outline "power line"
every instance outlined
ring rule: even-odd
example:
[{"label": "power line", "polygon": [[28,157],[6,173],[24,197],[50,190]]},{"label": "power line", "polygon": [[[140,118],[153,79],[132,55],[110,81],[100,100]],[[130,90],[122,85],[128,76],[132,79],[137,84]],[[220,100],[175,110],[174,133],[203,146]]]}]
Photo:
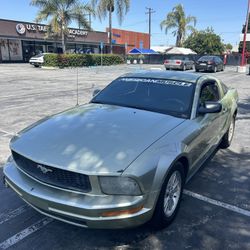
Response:
[{"label": "power line", "polygon": [[149,15],[149,50],[151,46],[151,15],[156,12],[151,8],[146,7],[146,10],[147,8],[148,12],[144,13]]}]

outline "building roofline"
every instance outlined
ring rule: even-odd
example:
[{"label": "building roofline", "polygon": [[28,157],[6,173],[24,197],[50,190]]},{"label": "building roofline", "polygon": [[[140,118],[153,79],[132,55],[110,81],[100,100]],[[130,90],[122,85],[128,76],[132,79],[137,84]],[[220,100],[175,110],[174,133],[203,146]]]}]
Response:
[{"label": "building roofline", "polygon": [[[148,33],[144,32],[139,32],[131,30],[128,30],[116,28],[113,27],[112,29],[119,30],[120,31],[131,32],[138,33],[146,35],[150,35]],[[108,27],[107,27],[106,30],[110,28]]]},{"label": "building roofline", "polygon": [[[19,22],[20,23],[30,24],[41,25],[45,25],[45,26],[48,24],[44,23],[38,23],[34,22],[24,21],[9,19],[4,19],[0,18],[0,21],[6,21],[15,23]],[[90,32],[103,33],[108,33],[104,31],[86,30],[77,28],[69,27],[69,29],[77,29]]]}]

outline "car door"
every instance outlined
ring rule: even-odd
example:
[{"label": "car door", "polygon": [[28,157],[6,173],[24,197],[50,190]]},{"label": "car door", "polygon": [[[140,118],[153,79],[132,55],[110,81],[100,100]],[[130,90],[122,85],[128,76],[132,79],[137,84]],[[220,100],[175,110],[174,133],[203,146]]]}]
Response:
[{"label": "car door", "polygon": [[[190,162],[192,167],[191,172],[196,171],[196,167],[199,167],[201,162],[209,156],[218,144],[220,140],[220,131],[222,130],[223,126],[221,118],[222,111],[217,113],[198,114],[198,111],[196,117],[193,121],[196,128],[196,135],[190,144],[189,147]],[[198,102],[197,109],[198,110],[199,105],[203,105],[207,101],[220,102],[221,98],[221,93],[218,85],[216,81],[206,81],[201,85]]]}]

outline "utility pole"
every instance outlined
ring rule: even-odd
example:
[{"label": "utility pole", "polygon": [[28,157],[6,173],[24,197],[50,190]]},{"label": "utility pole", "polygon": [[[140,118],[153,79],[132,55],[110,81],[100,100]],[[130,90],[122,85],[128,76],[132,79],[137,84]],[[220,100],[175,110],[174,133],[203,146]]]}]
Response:
[{"label": "utility pole", "polygon": [[245,29],[243,40],[242,58],[241,62],[241,66],[245,66],[245,57],[246,43],[246,39],[248,28],[249,22],[249,18],[250,4],[250,0],[248,0],[247,16],[246,18]]},{"label": "utility pole", "polygon": [[89,15],[89,21],[90,31],[91,29],[91,24],[92,26],[91,19],[91,13],[87,14]]},{"label": "utility pole", "polygon": [[148,12],[144,13],[149,15],[149,50],[151,47],[151,15],[156,12],[151,8],[146,7],[146,10],[147,8]]}]

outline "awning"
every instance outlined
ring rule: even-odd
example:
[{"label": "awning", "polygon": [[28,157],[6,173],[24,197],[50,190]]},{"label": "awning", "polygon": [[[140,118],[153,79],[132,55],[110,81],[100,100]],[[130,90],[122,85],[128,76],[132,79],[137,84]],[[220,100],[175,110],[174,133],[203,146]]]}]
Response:
[{"label": "awning", "polygon": [[146,55],[144,54],[157,54],[159,53],[151,49],[143,49],[135,48],[131,50],[127,53],[130,54],[134,54],[138,55],[142,54]]}]

